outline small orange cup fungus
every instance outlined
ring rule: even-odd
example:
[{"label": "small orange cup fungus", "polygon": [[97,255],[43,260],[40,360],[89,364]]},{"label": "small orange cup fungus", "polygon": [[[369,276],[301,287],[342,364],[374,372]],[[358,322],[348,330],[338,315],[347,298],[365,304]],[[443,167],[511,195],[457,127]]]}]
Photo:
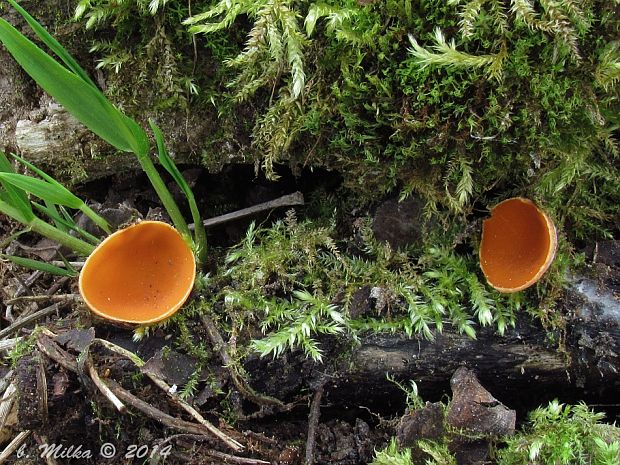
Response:
[{"label": "small orange cup fungus", "polygon": [[86,304],[94,313],[104,318],[118,322],[141,324],[153,323],[164,319],[174,314],[183,304],[189,296],[194,284],[196,269],[195,259],[191,249],[178,231],[166,223],[155,221],[144,221],[127,228],[117,231],[105,239],[87,259],[79,277],[79,290]]},{"label": "small orange cup fungus", "polygon": [[546,271],[554,259],[557,243],[557,232],[551,219],[530,200],[523,198],[512,198],[501,202],[491,210],[491,217],[484,221],[479,255],[481,268],[490,285],[502,293],[510,293],[522,290],[536,283]]}]

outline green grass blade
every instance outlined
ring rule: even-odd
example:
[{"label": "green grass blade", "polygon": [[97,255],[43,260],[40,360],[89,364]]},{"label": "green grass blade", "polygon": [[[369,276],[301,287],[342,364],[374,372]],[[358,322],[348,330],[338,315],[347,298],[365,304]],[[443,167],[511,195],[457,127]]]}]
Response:
[{"label": "green grass blade", "polygon": [[14,58],[27,73],[49,94],[53,97],[68,111],[97,135],[118,149],[126,152],[142,153],[148,149],[148,141],[145,133],[135,122],[124,115],[109,102],[101,92],[64,67],[20,33],[4,19],[0,18],[0,39]]},{"label": "green grass blade", "polygon": [[[46,200],[45,203],[47,208],[51,214],[50,218],[54,221],[54,225],[60,230],[64,232],[68,232],[70,228],[63,222],[58,211],[56,204]],[[33,204],[34,206],[34,201]]]},{"label": "green grass blade", "polygon": [[75,195],[68,189],[53,178],[32,164],[21,158],[16,155],[12,155],[19,161],[45,179],[45,181],[20,174],[6,174],[0,173],[0,178],[44,200],[56,204],[79,210],[92,220],[99,227],[109,234],[112,232],[107,221],[96,213],[81,199]]},{"label": "green grass blade", "polygon": [[166,149],[164,137],[161,131],[154,121],[148,120],[154,134],[158,150],[159,159],[161,164],[172,177],[186,197],[190,208],[195,227],[195,245],[198,262],[203,263],[207,248],[206,233],[195,198],[191,189]]},{"label": "green grass blade", "polygon": [[46,262],[10,255],[0,254],[0,257],[11,261],[20,266],[31,269],[45,272],[53,275],[69,277],[74,277],[78,275],[77,271],[74,269],[64,269],[50,264]]},{"label": "green grass blade", "polygon": [[90,78],[77,62],[55,38],[25,10],[16,2],[13,0],[8,0],[9,2],[24,18],[38,37],[54,52],[73,73],[87,83],[96,88],[96,85]]},{"label": "green grass blade", "polygon": [[61,216],[56,210],[39,204],[33,201],[33,206],[42,213],[54,220],[57,228],[63,230],[63,228],[74,231],[81,235],[85,240],[97,246],[101,241],[99,238],[91,234],[79,227],[67,212],[61,207],[63,215]]},{"label": "green grass blade", "polygon": [[[16,210],[23,219],[18,221],[26,223],[34,217],[28,196],[23,190],[1,179],[0,180],[0,184],[5,192],[1,200],[10,205]],[[5,173],[14,174],[13,167],[4,153],[0,151],[0,173]]]},{"label": "green grass blade", "polygon": [[43,180],[24,175],[13,173],[0,173],[0,179],[14,186],[32,194],[37,197],[46,201],[76,209],[81,209],[84,204],[84,202],[59,183],[53,184]]}]

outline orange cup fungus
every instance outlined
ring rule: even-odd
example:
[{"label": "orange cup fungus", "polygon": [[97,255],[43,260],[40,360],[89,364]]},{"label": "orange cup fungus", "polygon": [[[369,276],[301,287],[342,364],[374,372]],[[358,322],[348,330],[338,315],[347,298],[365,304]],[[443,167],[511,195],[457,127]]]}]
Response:
[{"label": "orange cup fungus", "polygon": [[174,314],[183,304],[189,296],[194,284],[196,269],[195,259],[192,250],[177,230],[165,223],[156,221],[144,221],[127,228],[117,231],[105,239],[87,259],[79,277],[79,290],[87,306],[96,314],[104,318],[118,322],[142,324],[153,323],[164,319]]},{"label": "orange cup fungus", "polygon": [[536,283],[548,269],[554,258],[557,245],[557,232],[551,219],[530,200],[523,198],[511,198],[500,203],[491,210],[491,217],[483,222],[482,240],[480,246],[480,263],[482,270],[490,285],[502,293],[510,293],[522,290]]}]

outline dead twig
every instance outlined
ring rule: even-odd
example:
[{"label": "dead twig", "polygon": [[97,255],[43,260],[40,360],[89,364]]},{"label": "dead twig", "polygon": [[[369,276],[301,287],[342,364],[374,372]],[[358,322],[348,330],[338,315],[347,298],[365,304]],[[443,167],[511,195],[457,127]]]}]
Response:
[{"label": "dead twig", "polygon": [[235,456],[223,453],[215,450],[211,449],[204,451],[206,455],[223,461],[223,463],[231,463],[245,465],[269,465],[272,463],[263,460],[243,457]]},{"label": "dead twig", "polygon": [[[171,387],[163,380],[148,370],[141,370],[152,382],[166,393],[173,403],[187,412],[214,435],[230,448],[238,452],[244,449],[243,445],[225,434],[202,416],[198,411],[174,393]],[[145,363],[137,355],[132,352],[103,339],[96,338],[93,342],[101,345],[110,350],[131,360],[138,368],[142,368]]]},{"label": "dead twig", "polygon": [[16,398],[15,394],[17,390],[14,381],[8,387],[4,393],[0,405],[0,431],[4,428],[8,417],[12,409],[14,402]]},{"label": "dead twig", "polygon": [[[81,269],[84,265],[86,261],[68,261],[69,265],[77,270]],[[50,262],[52,265],[57,266],[62,268],[66,267],[66,262],[57,260],[56,260]]]},{"label": "dead twig", "polygon": [[14,370],[9,370],[6,374],[0,381],[0,394],[3,394],[8,387],[13,381],[14,375],[15,374]]},{"label": "dead twig", "polygon": [[46,295],[24,296],[14,298],[6,301],[6,305],[12,305],[21,302],[48,302],[61,303],[78,302],[82,302],[80,294],[59,294],[57,295]]},{"label": "dead twig", "polygon": [[308,432],[306,444],[305,465],[315,465],[314,456],[316,444],[316,435],[320,417],[320,404],[324,391],[324,387],[326,383],[326,380],[322,380],[315,392],[311,404],[308,425]]},{"label": "dead twig", "polygon": [[[203,223],[206,228],[210,228],[232,221],[240,219],[277,208],[301,205],[304,205],[304,198],[302,192],[295,192],[295,193],[283,196],[276,199],[233,212],[204,220]],[[189,225],[190,230],[196,228],[194,224]]]},{"label": "dead twig", "polygon": [[37,352],[37,368],[36,372],[37,380],[37,395],[41,412],[45,422],[47,422],[49,410],[48,407],[48,395],[47,378],[45,369],[44,358],[40,352]]},{"label": "dead twig", "polygon": [[43,318],[52,314],[56,312],[60,309],[60,305],[56,303],[52,305],[36,312],[15,322],[8,327],[0,331],[0,339],[1,339],[14,332],[39,319]]},{"label": "dead twig", "polygon": [[[201,424],[196,424],[175,418],[161,411],[130,393],[113,380],[102,381],[95,372],[97,378],[114,397],[121,403],[125,403],[168,427],[194,434],[203,435],[214,435],[234,450],[240,450],[244,447],[238,442],[227,436],[206,420],[197,412],[188,405],[201,420]],[[42,352],[68,370],[79,373],[78,362],[62,349],[46,335],[41,334],[36,343]],[[138,361],[137,366],[142,366],[143,362],[134,354],[109,342],[97,339],[96,342],[101,343],[107,348],[127,357],[134,362]],[[170,387],[162,381],[157,385],[161,388],[165,387],[169,393]],[[89,373],[96,385],[97,381],[93,377],[92,364],[89,364]],[[101,390],[101,386],[97,386]]]},{"label": "dead twig", "polygon": [[123,388],[114,380],[108,379],[106,383],[110,389],[117,397],[128,405],[132,407],[167,427],[192,434],[205,435],[209,435],[210,431],[203,426],[173,417],[163,412],[137,397],[132,394]]},{"label": "dead twig", "polygon": [[272,406],[285,410],[287,407],[283,402],[278,399],[258,393],[247,384],[239,372],[236,364],[233,360],[228,351],[228,347],[221,336],[213,320],[207,315],[203,315],[202,320],[207,332],[209,338],[214,348],[219,354],[224,366],[229,370],[231,377],[236,388],[245,398],[254,402],[259,405]]},{"label": "dead twig", "polygon": [[143,371],[149,378],[155,384],[167,393],[168,397],[179,407],[183,409],[208,430],[230,448],[238,452],[243,450],[244,446],[221,431],[204,418],[201,414],[190,405],[174,393],[169,385],[152,373]]},{"label": "dead twig", "polygon": [[4,463],[25,441],[32,432],[28,430],[19,433],[5,448],[0,455],[0,465]]},{"label": "dead twig", "polygon": [[100,378],[89,357],[87,361],[87,367],[90,377],[97,388],[98,388],[102,395],[108,399],[120,413],[125,413],[127,410],[125,406],[122,402],[110,389]]}]

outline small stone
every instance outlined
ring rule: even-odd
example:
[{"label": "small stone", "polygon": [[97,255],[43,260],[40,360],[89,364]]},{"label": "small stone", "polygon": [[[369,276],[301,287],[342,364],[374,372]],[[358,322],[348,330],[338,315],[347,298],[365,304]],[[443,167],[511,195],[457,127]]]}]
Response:
[{"label": "small stone", "polygon": [[419,198],[415,197],[411,197],[399,203],[396,199],[391,199],[383,202],[377,209],[373,219],[372,229],[375,236],[379,241],[387,241],[394,249],[411,245],[418,244],[421,240],[424,221],[423,216],[424,202]]}]

